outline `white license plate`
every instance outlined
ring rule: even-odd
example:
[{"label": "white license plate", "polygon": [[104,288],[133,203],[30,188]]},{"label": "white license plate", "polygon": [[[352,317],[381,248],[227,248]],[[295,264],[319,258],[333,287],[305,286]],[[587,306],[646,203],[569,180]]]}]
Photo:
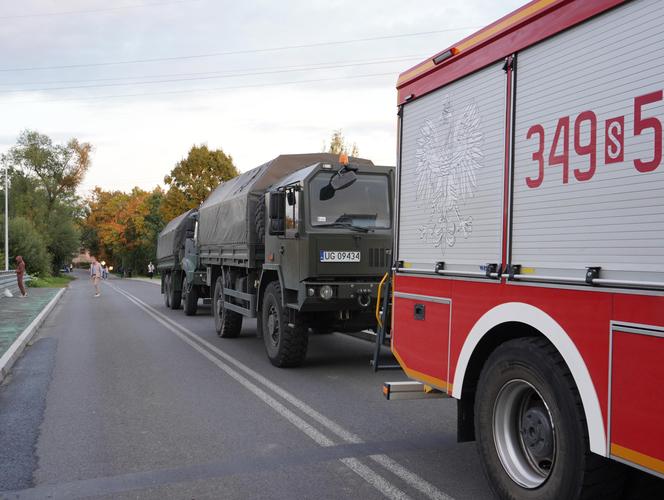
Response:
[{"label": "white license plate", "polygon": [[330,251],[320,250],[320,262],[360,262],[361,255],[361,251]]}]

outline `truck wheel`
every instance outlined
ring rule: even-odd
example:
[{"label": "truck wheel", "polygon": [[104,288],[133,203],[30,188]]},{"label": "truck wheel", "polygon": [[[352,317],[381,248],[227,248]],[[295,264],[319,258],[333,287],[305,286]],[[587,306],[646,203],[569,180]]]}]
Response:
[{"label": "truck wheel", "polygon": [[164,279],[164,303],[167,308],[170,308],[170,274],[166,274],[163,279]]},{"label": "truck wheel", "polygon": [[182,290],[183,308],[185,315],[190,316],[195,315],[197,311],[198,301],[198,291],[197,287],[193,286],[188,286],[187,281],[185,276],[182,285]]},{"label": "truck wheel", "polygon": [[228,310],[224,306],[224,296],[223,291],[224,285],[222,276],[217,278],[214,290],[213,305],[215,328],[219,337],[224,338],[234,338],[238,337],[241,331],[242,321],[242,315],[233,311]]},{"label": "truck wheel", "polygon": [[278,367],[292,367],[300,365],[306,356],[308,341],[307,328],[298,322],[293,326],[289,326],[288,315],[282,306],[280,282],[273,281],[266,288],[262,306],[261,315],[263,339],[268,357],[271,363]]},{"label": "truck wheel", "polygon": [[169,300],[171,309],[176,310],[180,308],[181,304],[181,291],[175,291],[176,285],[176,279],[177,275],[171,275],[169,278]]},{"label": "truck wheel", "polygon": [[554,500],[558,499],[613,498],[621,493],[623,481],[619,469],[607,460],[590,452],[586,422],[581,400],[570,372],[557,350],[544,338],[521,338],[508,341],[497,348],[487,361],[481,373],[475,397],[475,433],[484,471],[495,494],[502,499],[525,499]]}]

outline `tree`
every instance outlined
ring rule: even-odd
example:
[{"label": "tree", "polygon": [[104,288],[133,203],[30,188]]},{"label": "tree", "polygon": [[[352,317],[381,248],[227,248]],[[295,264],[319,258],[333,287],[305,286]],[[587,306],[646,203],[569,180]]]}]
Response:
[{"label": "tree", "polygon": [[167,221],[192,208],[198,207],[216,187],[223,181],[229,180],[239,174],[230,155],[225,154],[223,150],[209,150],[206,145],[192,146],[186,158],[177,163],[168,176],[164,176],[164,181],[170,188],[165,196],[162,206],[162,214]]},{"label": "tree", "polygon": [[338,155],[342,153],[348,154],[349,156],[356,157],[359,155],[359,150],[355,142],[350,147],[350,152],[347,145],[341,129],[333,130],[329,146],[327,148],[323,142],[323,152],[326,152]]},{"label": "tree", "polygon": [[[40,233],[30,220],[24,217],[14,217],[9,219],[9,248],[10,264],[15,265],[14,259],[17,255],[21,255],[26,262],[27,272],[31,274],[47,275],[50,271],[51,263],[51,259],[47,251],[44,239]],[[4,219],[0,223],[0,231],[4,232]]]},{"label": "tree", "polygon": [[46,231],[47,249],[52,259],[52,268],[55,273],[64,265],[69,263],[74,255],[80,250],[81,234],[78,225],[74,223],[67,207],[58,205],[47,217],[47,226]]},{"label": "tree", "polygon": [[66,145],[54,145],[50,137],[35,131],[25,130],[18,137],[17,144],[10,149],[5,160],[12,164],[21,168],[26,174],[39,180],[40,187],[45,190],[49,211],[53,208],[57,201],[63,201],[68,196],[74,196],[76,188],[80,185],[90,165],[90,154],[93,147],[88,143],[81,143],[75,138],[70,139]]},{"label": "tree", "polygon": [[88,201],[88,215],[83,226],[83,235],[84,245],[97,257],[121,267],[125,270],[144,270],[148,262],[155,258],[157,238],[165,223],[161,215],[161,206],[165,195],[160,188],[155,188],[151,193],[135,187],[130,193],[115,191],[104,191],[100,188],[96,188]]}]

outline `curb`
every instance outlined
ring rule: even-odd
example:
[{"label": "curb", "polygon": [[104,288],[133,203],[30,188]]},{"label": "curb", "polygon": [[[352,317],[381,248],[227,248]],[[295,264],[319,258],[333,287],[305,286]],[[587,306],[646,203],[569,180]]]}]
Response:
[{"label": "curb", "polygon": [[123,279],[132,281],[137,282],[142,282],[161,286],[161,280],[159,279],[149,280],[151,279],[135,278],[123,278]]},{"label": "curb", "polygon": [[53,309],[59,300],[68,288],[62,288],[51,300],[46,306],[16,339],[0,359],[0,383],[8,375],[14,363],[22,353],[25,347],[35,334],[48,315]]}]

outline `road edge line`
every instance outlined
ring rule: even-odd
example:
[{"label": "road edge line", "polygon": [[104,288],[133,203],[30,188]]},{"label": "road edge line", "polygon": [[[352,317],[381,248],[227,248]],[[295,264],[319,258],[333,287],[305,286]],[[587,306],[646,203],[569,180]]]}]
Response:
[{"label": "road edge line", "polygon": [[14,341],[5,353],[0,358],[0,383],[6,378],[15,362],[21,355],[25,347],[35,334],[67,289],[62,287],[37,316],[23,331]]}]

